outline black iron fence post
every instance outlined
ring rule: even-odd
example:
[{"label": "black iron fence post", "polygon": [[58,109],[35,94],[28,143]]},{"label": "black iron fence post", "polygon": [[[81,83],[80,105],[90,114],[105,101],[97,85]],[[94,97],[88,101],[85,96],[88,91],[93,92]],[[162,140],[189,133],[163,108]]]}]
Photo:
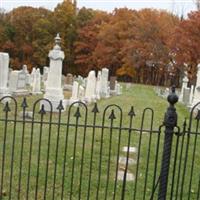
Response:
[{"label": "black iron fence post", "polygon": [[158,200],[166,200],[167,190],[168,179],[170,162],[171,151],[174,128],[176,127],[177,123],[177,115],[176,110],[174,106],[177,101],[178,101],[178,97],[175,93],[175,87],[172,87],[172,92],[167,98],[168,101],[170,105],[169,106],[166,113],[165,114],[164,123],[165,129],[165,133],[164,144],[162,160],[161,168],[160,181],[158,197]]}]

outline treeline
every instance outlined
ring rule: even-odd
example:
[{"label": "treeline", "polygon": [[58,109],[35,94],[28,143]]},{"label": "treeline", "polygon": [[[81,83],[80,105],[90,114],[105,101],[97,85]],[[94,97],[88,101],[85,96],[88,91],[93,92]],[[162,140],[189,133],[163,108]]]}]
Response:
[{"label": "treeline", "polygon": [[22,64],[27,64],[29,70],[36,66],[41,68],[48,64],[48,52],[52,48],[55,35],[59,32],[62,39],[62,48],[65,53],[65,57],[63,69],[64,75],[68,72],[75,74],[80,74],[85,76],[91,69],[96,70],[106,67],[110,69],[110,75],[117,75],[123,80],[130,80],[139,83],[162,85],[169,85],[175,80],[177,85],[184,70],[188,70],[189,77],[191,83],[195,81],[196,77],[196,66],[200,58],[200,12],[196,11],[189,14],[187,19],[180,19],[176,16],[163,10],[148,9],[144,9],[137,11],[126,8],[116,9],[111,13],[107,13],[102,11],[84,8],[78,10],[74,4],[69,0],[65,0],[52,11],[43,8],[21,7],[14,9],[8,13],[0,11],[0,51],[4,51],[9,53],[11,58],[10,66],[15,69],[21,69]]}]

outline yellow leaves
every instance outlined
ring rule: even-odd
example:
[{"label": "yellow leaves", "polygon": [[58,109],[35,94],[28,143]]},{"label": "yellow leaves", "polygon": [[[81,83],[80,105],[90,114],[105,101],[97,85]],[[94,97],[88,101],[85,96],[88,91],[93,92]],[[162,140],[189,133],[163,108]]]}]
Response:
[{"label": "yellow leaves", "polygon": [[135,73],[134,66],[126,65],[121,65],[123,66],[119,68],[116,73],[118,76],[127,76],[127,75],[131,77],[134,77],[135,75]]}]

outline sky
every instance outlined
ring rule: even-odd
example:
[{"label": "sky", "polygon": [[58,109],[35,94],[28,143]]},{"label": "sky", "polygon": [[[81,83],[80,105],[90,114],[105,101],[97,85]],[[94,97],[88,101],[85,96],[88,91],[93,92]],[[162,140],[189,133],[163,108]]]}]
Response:
[{"label": "sky", "polygon": [[[165,9],[178,15],[181,15],[183,12],[185,16],[192,10],[196,10],[194,0],[77,0],[78,8],[80,8],[84,6],[88,8],[98,9],[110,12],[115,8],[121,8],[125,7],[138,10],[144,8],[148,8]],[[57,4],[62,2],[64,0],[0,0],[0,7],[6,9],[4,10],[9,11],[16,7],[23,6],[44,7],[53,10],[56,6]]]}]

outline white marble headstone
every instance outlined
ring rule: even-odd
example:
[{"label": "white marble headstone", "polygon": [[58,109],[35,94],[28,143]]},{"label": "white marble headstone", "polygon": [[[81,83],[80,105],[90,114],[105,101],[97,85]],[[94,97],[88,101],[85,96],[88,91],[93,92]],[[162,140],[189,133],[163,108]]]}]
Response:
[{"label": "white marble headstone", "polygon": [[0,52],[0,98],[4,97],[5,96],[9,95],[8,84],[9,68],[9,54],[7,53]]},{"label": "white marble headstone", "polygon": [[95,101],[96,97],[95,92],[96,94],[96,80],[95,71],[90,71],[88,75],[87,80],[85,95],[85,101],[88,103]]},{"label": "white marble headstone", "polygon": [[108,82],[109,70],[107,68],[103,68],[102,70],[101,83],[101,96],[105,98],[108,98],[110,95],[108,86]]}]

